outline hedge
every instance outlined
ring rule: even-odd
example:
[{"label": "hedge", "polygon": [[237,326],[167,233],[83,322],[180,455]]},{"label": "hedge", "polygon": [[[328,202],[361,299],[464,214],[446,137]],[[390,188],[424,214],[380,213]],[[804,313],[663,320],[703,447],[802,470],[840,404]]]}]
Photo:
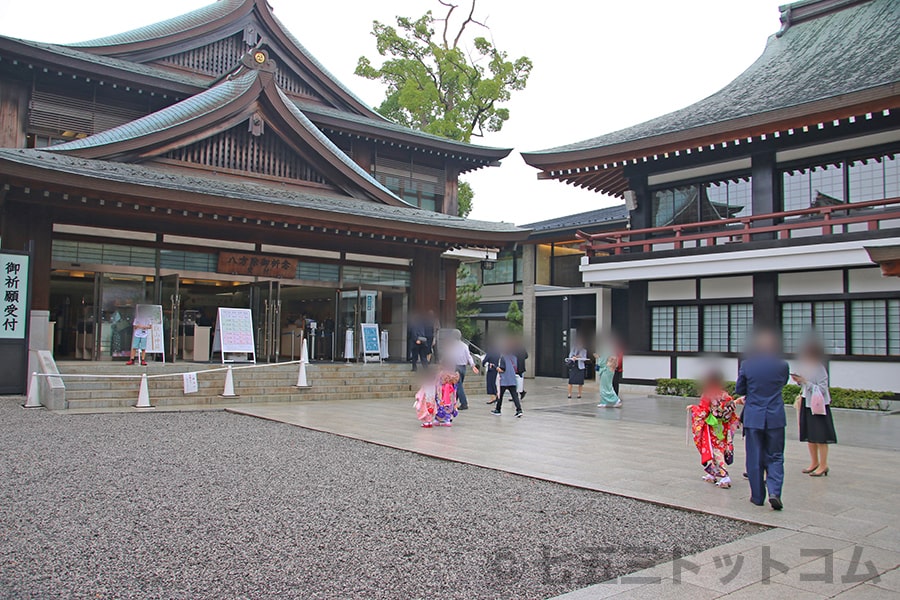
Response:
[{"label": "hedge", "polygon": [[[895,397],[894,393],[869,390],[861,390],[833,387],[829,389],[831,396],[831,406],[837,408],[846,408],[872,410],[885,410],[882,400],[889,400]],[[685,397],[700,397],[700,384],[697,380],[683,379],[658,379],[656,383],[656,392],[661,395],[665,395]],[[793,384],[787,384],[783,390],[784,403],[791,404],[800,392],[800,387]],[[726,382],[726,390],[729,394],[734,395],[735,382]]]}]

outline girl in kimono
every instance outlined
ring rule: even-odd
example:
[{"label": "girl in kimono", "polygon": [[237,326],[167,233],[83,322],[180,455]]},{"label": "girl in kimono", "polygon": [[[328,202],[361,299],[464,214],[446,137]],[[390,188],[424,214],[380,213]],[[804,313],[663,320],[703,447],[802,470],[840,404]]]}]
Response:
[{"label": "girl in kimono", "polygon": [[703,380],[703,392],[698,404],[689,406],[691,427],[694,442],[699,452],[705,474],[702,479],[723,489],[731,488],[731,481],[727,468],[732,464],[734,451],[733,440],[734,431],[740,427],[740,419],[736,412],[736,405],[742,403],[741,399],[734,400],[724,389],[724,383],[722,373],[712,372]]},{"label": "girl in kimono", "polygon": [[610,408],[620,408],[622,404],[621,400],[614,390],[613,381],[616,369],[618,365],[618,358],[614,355],[599,356],[595,353],[596,365],[596,370],[598,378],[600,391],[600,402],[597,407]]},{"label": "girl in kimono", "polygon": [[448,427],[452,426],[452,421],[458,414],[457,387],[459,380],[459,374],[455,369],[442,368],[438,375],[437,395],[436,420],[438,425]]},{"label": "girl in kimono", "polygon": [[424,376],[422,385],[416,395],[414,406],[417,416],[424,428],[432,428],[437,412],[437,397],[438,383],[437,374],[434,370],[429,368]]}]

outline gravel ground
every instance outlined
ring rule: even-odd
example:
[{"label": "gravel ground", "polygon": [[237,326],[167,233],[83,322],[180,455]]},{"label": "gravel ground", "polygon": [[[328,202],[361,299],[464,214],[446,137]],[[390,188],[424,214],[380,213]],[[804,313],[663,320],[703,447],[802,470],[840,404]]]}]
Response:
[{"label": "gravel ground", "polygon": [[692,553],[762,530],[755,526],[425,457],[281,424],[223,413],[158,413],[62,416],[23,410],[8,398],[0,406],[0,598],[336,598],[406,599],[546,598],[671,559],[673,551]]}]

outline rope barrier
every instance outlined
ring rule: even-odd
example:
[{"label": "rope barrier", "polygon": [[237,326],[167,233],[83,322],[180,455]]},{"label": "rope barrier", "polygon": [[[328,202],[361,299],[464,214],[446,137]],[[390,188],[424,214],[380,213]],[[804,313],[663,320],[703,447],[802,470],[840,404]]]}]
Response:
[{"label": "rope barrier", "polygon": [[181,371],[174,373],[167,373],[155,374],[139,373],[132,375],[123,375],[115,374],[111,375],[97,374],[51,373],[35,373],[36,377],[81,378],[104,379],[140,379],[145,375],[149,379],[173,377],[174,378],[181,377],[186,373],[202,374],[206,373],[225,372],[230,368],[234,370],[238,370],[269,367],[275,367],[301,364],[302,360],[274,363],[261,363],[236,366],[230,365],[197,371]]}]

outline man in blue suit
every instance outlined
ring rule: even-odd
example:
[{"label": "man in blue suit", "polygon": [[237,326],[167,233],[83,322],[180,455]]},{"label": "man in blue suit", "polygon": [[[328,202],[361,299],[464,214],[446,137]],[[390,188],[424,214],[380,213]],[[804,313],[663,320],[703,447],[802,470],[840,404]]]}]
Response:
[{"label": "man in blue suit", "polygon": [[755,335],[751,352],[741,364],[735,390],[736,395],[745,395],[745,405],[742,415],[745,437],[746,468],[751,490],[750,502],[761,507],[764,503],[767,489],[770,504],[774,510],[781,510],[783,506],[781,495],[784,476],[784,454],[786,419],[782,391],[789,379],[789,367],[787,362],[778,355],[779,345],[777,334],[770,330],[760,330]]}]

